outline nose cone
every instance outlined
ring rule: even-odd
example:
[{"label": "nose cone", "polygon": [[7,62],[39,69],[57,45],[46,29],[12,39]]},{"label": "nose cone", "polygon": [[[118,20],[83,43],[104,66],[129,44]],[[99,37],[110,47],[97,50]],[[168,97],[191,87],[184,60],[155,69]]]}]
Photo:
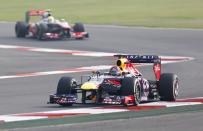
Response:
[{"label": "nose cone", "polygon": [[88,90],[94,89],[98,89],[99,84],[96,82],[88,82],[84,83],[81,87],[81,89]]}]

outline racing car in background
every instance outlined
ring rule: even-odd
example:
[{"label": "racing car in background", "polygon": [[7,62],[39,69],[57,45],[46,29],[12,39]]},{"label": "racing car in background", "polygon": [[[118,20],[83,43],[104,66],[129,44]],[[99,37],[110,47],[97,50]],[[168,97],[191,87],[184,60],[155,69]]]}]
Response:
[{"label": "racing car in background", "polygon": [[[72,26],[66,21],[63,19],[58,20],[54,18],[51,14],[49,10],[30,10],[25,13],[25,21],[17,21],[15,25],[15,31],[16,37],[21,38],[23,38],[30,35],[31,36],[40,40],[47,39],[69,38],[81,39],[90,37],[88,36],[90,35],[86,32],[85,31],[84,25],[81,23],[76,23]],[[36,22],[30,22],[32,16],[40,16],[41,18],[42,19]]]},{"label": "racing car in background", "polygon": [[[80,103],[78,100],[79,99],[78,94],[82,93],[81,103],[83,104],[87,103],[88,99],[92,101],[92,103],[99,104],[119,104],[127,106],[132,105],[137,105],[144,101],[155,101],[159,100],[168,101],[174,101],[178,95],[179,89],[179,84],[178,75],[171,73],[165,73],[161,74],[161,60],[159,56],[153,55],[114,55],[118,58],[116,62],[116,66],[114,66],[107,72],[102,73],[98,71],[94,72],[90,75],[86,76],[81,76],[81,84],[78,84],[74,78],[65,76],[60,79],[58,83],[57,89],[55,94],[51,94],[49,98],[49,104],[58,104],[64,106],[70,106],[73,104]],[[135,63],[153,63],[153,69],[155,76],[155,80],[149,80],[145,79],[135,66]],[[87,78],[85,82],[83,82],[85,78]]]}]

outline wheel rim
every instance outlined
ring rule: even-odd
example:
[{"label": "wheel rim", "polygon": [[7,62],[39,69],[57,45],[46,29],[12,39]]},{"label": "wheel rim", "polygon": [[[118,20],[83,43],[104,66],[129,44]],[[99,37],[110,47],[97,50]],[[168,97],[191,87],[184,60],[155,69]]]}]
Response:
[{"label": "wheel rim", "polygon": [[135,100],[135,104],[139,104],[139,103],[141,100],[141,89],[138,83],[136,81],[136,84],[134,84],[134,94]]},{"label": "wheel rim", "polygon": [[174,84],[174,98],[176,98],[178,96],[179,92],[179,85],[178,80],[177,78]]}]

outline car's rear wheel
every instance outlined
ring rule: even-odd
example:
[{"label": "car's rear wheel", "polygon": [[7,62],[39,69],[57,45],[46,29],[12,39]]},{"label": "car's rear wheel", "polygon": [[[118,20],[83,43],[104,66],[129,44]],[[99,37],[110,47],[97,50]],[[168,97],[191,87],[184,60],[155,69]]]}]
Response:
[{"label": "car's rear wheel", "polygon": [[161,75],[160,80],[159,87],[159,91],[160,99],[164,101],[172,101],[176,100],[177,95],[178,97],[179,89],[179,85],[178,76],[175,74],[169,73],[165,73]]},{"label": "car's rear wheel", "polygon": [[[122,86],[120,92],[122,97],[123,96],[134,96],[134,103],[132,104],[137,105],[140,103],[141,99],[141,87],[139,83],[136,78],[130,77],[125,77],[122,81]],[[129,104],[127,103],[126,103],[124,104]]]},{"label": "car's rear wheel", "polygon": [[16,37],[21,38],[25,37],[28,31],[27,26],[28,28],[28,24],[27,23],[22,21],[18,21],[17,23],[16,21],[15,30]]}]

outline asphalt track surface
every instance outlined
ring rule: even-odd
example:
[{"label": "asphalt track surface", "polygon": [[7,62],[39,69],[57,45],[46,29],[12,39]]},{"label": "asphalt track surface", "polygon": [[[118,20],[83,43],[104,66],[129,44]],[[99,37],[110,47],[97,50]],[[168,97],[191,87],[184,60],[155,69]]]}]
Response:
[{"label": "asphalt track surface", "polygon": [[[84,40],[69,40],[39,41],[31,38],[25,39],[17,39],[14,34],[14,23],[0,23],[0,44],[7,45],[12,45],[47,48],[75,50],[97,51],[106,52],[114,52],[134,54],[151,54],[177,56],[187,56],[195,58],[194,60],[186,62],[163,65],[162,70],[164,72],[170,72],[175,73],[179,76],[181,89],[179,98],[203,97],[202,81],[203,75],[202,67],[203,61],[203,43],[202,45],[203,37],[203,30],[171,29],[161,29],[139,28],[131,28],[108,26],[92,26],[90,25],[86,27],[88,32],[90,32],[90,39]],[[0,80],[0,115],[19,113],[23,113],[53,110],[65,109],[55,105],[48,105],[46,104],[49,94],[55,92],[57,83],[60,77],[65,75],[61,74],[62,75],[54,75],[31,77],[8,79]],[[59,54],[45,53],[20,51],[5,49],[0,49],[0,76],[17,74],[22,73],[46,71],[95,65],[113,64],[112,58],[100,58],[80,56],[75,56],[64,54]],[[193,114],[188,114],[183,116],[192,119],[184,120],[185,124],[189,123],[193,120],[193,123],[203,120],[202,113],[197,113]],[[141,67],[140,69],[147,78],[153,77],[150,67]],[[161,126],[171,121],[161,117],[156,119],[165,120],[162,124],[157,127],[152,123],[152,130],[162,130]],[[124,124],[130,121],[129,126],[133,126],[133,122],[142,121],[145,120],[138,120],[135,119],[131,120],[124,120]],[[78,80],[81,75],[87,73],[76,73],[67,75],[76,77]],[[185,129],[177,126],[171,129],[175,129]],[[107,130],[116,130],[113,126]],[[198,116],[194,121],[191,117],[195,117]],[[141,124],[139,124],[140,129],[142,130]],[[197,124],[198,126],[202,126],[201,124]],[[175,117],[169,116],[173,119]],[[148,128],[146,126],[143,130]],[[176,118],[179,120],[182,118]]]}]

